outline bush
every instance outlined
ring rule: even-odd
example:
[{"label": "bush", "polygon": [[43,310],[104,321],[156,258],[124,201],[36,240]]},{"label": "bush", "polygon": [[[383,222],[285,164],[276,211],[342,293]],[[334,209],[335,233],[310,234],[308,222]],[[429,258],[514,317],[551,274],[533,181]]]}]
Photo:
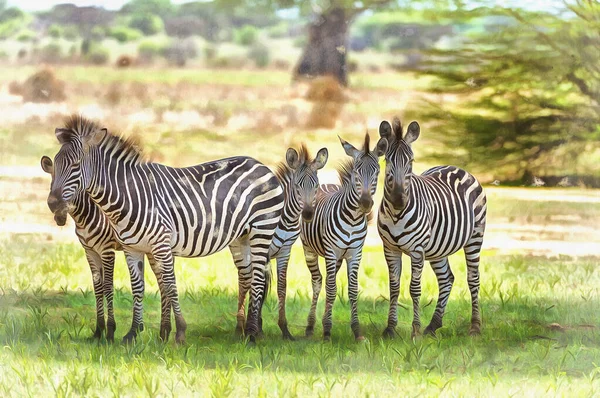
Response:
[{"label": "bush", "polygon": [[164,30],[164,24],[162,20],[159,16],[152,14],[139,14],[133,16],[129,23],[129,27],[140,31],[146,35],[151,35],[159,33]]},{"label": "bush", "polygon": [[103,27],[99,26],[95,26],[91,31],[91,35],[92,39],[99,41],[105,38],[106,36],[106,29]]},{"label": "bush", "polygon": [[37,36],[36,32],[32,31],[33,30],[25,29],[27,30],[22,30],[16,37],[18,41],[23,42],[31,41],[35,40]]},{"label": "bush", "polygon": [[255,65],[260,68],[264,68],[269,65],[270,59],[270,53],[268,47],[264,44],[259,42],[254,44],[248,52],[248,58],[254,61]]},{"label": "bush", "polygon": [[154,41],[146,41],[141,43],[138,47],[138,57],[142,62],[149,63],[153,62],[157,58],[164,54],[165,50],[165,45],[161,44]]},{"label": "bush", "polygon": [[21,60],[25,58],[26,57],[28,53],[26,49],[22,48],[18,51],[17,56],[17,58]]},{"label": "bush", "polygon": [[[64,100],[66,96],[64,92],[64,82],[56,78],[53,71],[49,69],[44,69],[37,72],[31,76],[22,84],[18,90],[23,97],[24,102],[40,102],[44,103]],[[14,86],[13,90],[17,88]]]},{"label": "bush", "polygon": [[119,68],[126,68],[134,64],[135,60],[134,57],[125,54],[118,57],[116,62],[115,65]]},{"label": "bush", "polygon": [[245,46],[249,46],[255,43],[258,37],[259,32],[257,28],[253,26],[249,25],[245,25],[241,28],[236,30],[234,34],[235,42],[241,45]]},{"label": "bush", "polygon": [[53,24],[48,28],[47,33],[49,36],[56,39],[61,37],[63,34],[63,28],[59,25]]},{"label": "bush", "polygon": [[[63,38],[64,38],[68,40],[75,40],[79,38],[79,33],[77,27],[73,26],[65,26],[63,29],[63,34],[62,32]],[[93,33],[95,29],[96,28],[92,29],[92,33]]]},{"label": "bush", "polygon": [[45,46],[41,48],[38,54],[40,62],[51,63],[58,63],[63,60],[63,56],[62,49],[60,45],[56,43],[50,43]]},{"label": "bush", "polygon": [[289,28],[287,23],[286,22],[282,22],[278,24],[270,27],[269,27],[267,31],[268,36],[274,38],[283,38],[288,36],[289,32]]},{"label": "bush", "polygon": [[130,41],[136,40],[143,36],[139,30],[121,26],[117,27],[113,28],[108,32],[108,36],[117,40],[118,42],[123,43]]},{"label": "bush", "polygon": [[198,53],[196,43],[192,40],[186,40],[182,41],[175,41],[168,45],[165,49],[164,54],[168,61],[172,64],[179,66],[185,66],[188,60],[197,57]]},{"label": "bush", "polygon": [[104,47],[100,45],[93,45],[89,50],[86,56],[86,60],[90,63],[97,65],[102,65],[107,63],[110,57],[109,50]]}]

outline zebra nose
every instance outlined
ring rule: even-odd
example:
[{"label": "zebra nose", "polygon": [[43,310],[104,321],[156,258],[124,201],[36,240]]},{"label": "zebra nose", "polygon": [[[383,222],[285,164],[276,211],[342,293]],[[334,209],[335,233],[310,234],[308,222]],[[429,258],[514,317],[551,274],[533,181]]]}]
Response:
[{"label": "zebra nose", "polygon": [[302,217],[305,222],[310,222],[313,220],[314,214],[314,209],[311,207],[304,207],[303,211],[302,212]]},{"label": "zebra nose", "polygon": [[371,196],[367,194],[363,194],[360,199],[360,203],[359,204],[362,210],[366,212],[371,210],[372,207],[374,202]]},{"label": "zebra nose", "polygon": [[58,195],[55,194],[57,193],[51,192],[48,197],[47,202],[47,204],[52,213],[54,213],[59,209],[61,202]]}]

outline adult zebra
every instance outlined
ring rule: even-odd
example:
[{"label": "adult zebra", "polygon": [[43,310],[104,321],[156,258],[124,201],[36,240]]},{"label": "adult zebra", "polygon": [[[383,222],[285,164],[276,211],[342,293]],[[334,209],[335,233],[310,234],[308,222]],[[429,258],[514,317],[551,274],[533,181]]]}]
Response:
[{"label": "adult zebra", "polygon": [[[55,210],[55,221],[60,226],[65,226],[67,214],[71,215],[76,227],[75,232],[84,250],[92,275],[96,306],[96,327],[93,337],[99,340],[106,329],[106,339],[110,342],[114,341],[114,333],[116,329],[116,322],[114,317],[113,294],[113,278],[115,254],[115,250],[122,250],[108,219],[101,210],[83,190],[73,198],[72,206],[63,205]],[[130,271],[132,290],[143,297],[144,289],[143,280],[144,254],[131,252],[126,254],[126,261]],[[54,166],[52,160],[44,155],[41,159],[41,166],[44,171],[52,176],[54,172]],[[143,330],[142,319],[133,319],[132,328]],[[106,298],[107,318],[105,323],[104,310],[104,302]],[[141,304],[141,297],[136,297],[134,302]],[[52,200],[48,206],[54,206]],[[137,286],[141,285],[141,289]]]},{"label": "adult zebra", "polygon": [[467,278],[472,301],[471,334],[479,334],[481,326],[478,295],[480,282],[479,277],[480,252],[486,223],[486,195],[476,178],[462,169],[452,166],[440,166],[429,169],[419,176],[412,173],[412,165],[414,158],[411,145],[420,135],[420,126],[416,121],[411,122],[404,137],[400,119],[394,118],[393,127],[386,121],[381,122],[379,132],[381,137],[387,139],[390,144],[386,152],[386,164],[384,194],[378,217],[378,230],[383,242],[384,253],[389,270],[390,292],[390,306],[387,326],[383,336],[392,337],[397,323],[397,307],[403,252],[411,258],[411,274],[410,293],[413,303],[413,313],[412,336],[416,335],[420,328],[419,303],[421,292],[421,277],[424,260],[429,260],[437,278],[439,289],[439,297],[432,320],[425,330],[425,334],[434,334],[442,325],[442,320],[454,279],[447,257],[464,247],[467,266]]},{"label": "adult zebra", "polygon": [[133,143],[111,134],[99,125],[80,116],[72,116],[62,128],[57,128],[55,132],[61,147],[54,160],[55,168],[49,202],[55,203],[54,209],[59,208],[61,202],[71,203],[78,191],[85,190],[108,217],[115,232],[126,253],[132,251],[146,254],[152,259],[150,263],[157,278],[161,295],[161,318],[160,337],[166,341],[171,330],[170,309],[174,312],[176,324],[176,342],[184,342],[186,323],[180,309],[173,264],[173,256],[198,257],[215,253],[230,245],[244,253],[244,261],[253,278],[246,331],[253,340],[258,330],[258,314],[266,286],[265,269],[269,247],[283,207],[283,191],[276,177],[266,166],[249,157],[234,157],[183,168],[175,168],[147,161]]},{"label": "adult zebra", "polygon": [[377,185],[377,180],[380,168],[378,158],[384,154],[387,148],[386,138],[381,138],[372,152],[369,147],[369,135],[366,134],[362,150],[357,149],[347,142],[340,138],[341,143],[347,155],[351,157],[351,161],[342,164],[338,169],[341,185],[323,184],[317,193],[314,218],[311,223],[301,222],[301,236],[307,264],[312,276],[313,297],[309,314],[306,335],[311,336],[314,330],[316,306],[322,283],[322,278],[318,264],[318,256],[324,257],[326,262],[326,305],[323,317],[323,332],[325,341],[330,339],[332,323],[332,310],[336,295],[336,274],[345,259],[348,271],[348,291],[351,307],[351,327],[356,340],[362,340],[357,311],[358,287],[358,270],[362,256],[362,249],[367,232],[367,226]]}]

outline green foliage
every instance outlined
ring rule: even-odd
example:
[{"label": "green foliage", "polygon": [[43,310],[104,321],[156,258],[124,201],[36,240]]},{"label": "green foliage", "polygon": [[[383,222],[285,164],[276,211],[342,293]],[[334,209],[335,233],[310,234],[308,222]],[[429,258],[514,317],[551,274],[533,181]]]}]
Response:
[{"label": "green foliage", "polygon": [[118,27],[111,28],[108,32],[108,36],[117,40],[118,42],[123,43],[139,39],[143,36],[142,32],[136,29],[129,28],[124,26],[116,26]]},{"label": "green foliage", "polygon": [[132,0],[123,6],[122,11],[132,14],[151,14],[165,16],[171,14],[174,8],[170,0]]},{"label": "green foliage", "polygon": [[164,51],[164,55],[171,64],[179,66],[185,66],[188,60],[198,57],[198,50],[196,45],[194,41],[190,39],[185,40],[173,40],[165,47]]},{"label": "green foliage", "polygon": [[110,57],[110,51],[98,43],[93,43],[90,47],[88,51],[85,56],[86,61],[92,64],[97,65],[104,65],[109,61]]},{"label": "green foliage", "polygon": [[460,95],[459,104],[446,106],[434,104],[426,116],[442,123],[445,132],[444,141],[448,148],[465,148],[464,154],[458,162],[486,167],[493,165],[497,178],[519,178],[527,174],[544,175],[599,174],[600,167],[583,170],[573,162],[580,153],[598,151],[600,116],[600,71],[598,67],[598,45],[600,41],[600,4],[592,1],[580,0],[569,6],[571,12],[560,15],[544,13],[532,13],[521,10],[496,10],[495,14],[501,16],[495,25],[488,25],[483,32],[472,34],[453,49],[431,51],[425,71],[442,79],[435,87],[435,92],[456,93]]},{"label": "green foliage", "polygon": [[[65,39],[73,41],[78,39],[79,35],[79,32],[76,26],[72,25],[67,25],[63,27],[63,33],[62,35]],[[95,27],[93,28],[92,29],[92,34],[98,29],[103,29],[99,27]]]},{"label": "green foliage", "polygon": [[57,39],[63,36],[63,27],[57,24],[54,24],[48,27],[47,34],[51,37]]},{"label": "green foliage", "polygon": [[133,15],[129,23],[129,27],[140,31],[146,35],[151,35],[159,33],[164,30],[164,24],[161,18],[157,15],[151,14],[145,13],[147,14],[139,14]]},{"label": "green foliage", "polygon": [[258,38],[259,32],[258,28],[251,25],[245,25],[239,29],[235,30],[234,33],[235,42],[241,45],[245,46],[249,46],[255,43]]},{"label": "green foliage", "polygon": [[248,58],[254,61],[255,65],[260,68],[263,68],[269,65],[270,59],[270,52],[268,47],[263,43],[257,42],[249,49],[248,54]]},{"label": "green foliage", "polygon": [[106,37],[107,29],[101,26],[95,26],[91,31],[91,38],[94,40],[99,41]]},{"label": "green foliage", "polygon": [[163,55],[166,47],[164,44],[156,41],[143,41],[138,47],[138,56],[141,61],[146,62],[153,62],[157,58]]},{"label": "green foliage", "polygon": [[21,42],[26,42],[35,40],[37,37],[37,33],[29,29],[23,29],[25,30],[20,31],[16,37],[17,40]]},{"label": "green foliage", "polygon": [[61,46],[57,43],[50,43],[42,47],[39,51],[39,61],[47,63],[58,63],[62,61],[64,57],[63,51]]},{"label": "green foliage", "polygon": [[273,38],[283,38],[288,36],[289,32],[289,24],[286,22],[281,22],[277,24],[268,28],[267,31],[268,36],[272,37]]}]

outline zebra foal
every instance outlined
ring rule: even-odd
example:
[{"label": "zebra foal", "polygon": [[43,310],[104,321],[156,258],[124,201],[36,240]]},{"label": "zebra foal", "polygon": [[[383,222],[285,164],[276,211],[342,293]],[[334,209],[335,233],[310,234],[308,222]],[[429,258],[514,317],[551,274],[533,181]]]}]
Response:
[{"label": "zebra foal", "polygon": [[[72,206],[63,206],[55,212],[55,221],[60,226],[65,226],[67,214],[71,216],[75,224],[75,232],[85,252],[87,260],[91,270],[96,304],[96,327],[93,337],[100,340],[105,330],[107,340],[113,343],[116,324],[114,316],[113,293],[113,278],[115,254],[115,250],[122,250],[121,246],[115,236],[109,221],[102,211],[91,199],[86,193],[82,192],[74,197]],[[131,274],[132,291],[136,291],[135,286],[143,281],[143,254],[135,253],[127,253],[126,258],[129,269],[134,271]],[[44,171],[52,176],[54,172],[54,166],[52,160],[44,155],[41,159],[41,166]],[[105,323],[104,308],[104,300],[106,300],[107,318]],[[143,325],[139,319],[139,327],[143,329]],[[52,201],[49,205],[53,205]]]},{"label": "zebra foal", "polygon": [[[265,272],[268,253],[274,231],[278,224],[283,203],[283,191],[275,175],[264,165],[252,158],[239,156],[182,168],[175,168],[147,161],[133,143],[113,135],[97,124],[80,116],[72,116],[62,128],[57,128],[55,133],[61,147],[54,160],[55,167],[48,201],[54,213],[65,204],[70,205],[79,192],[84,191],[108,218],[118,240],[126,253],[145,253],[157,278],[161,296],[161,320],[160,337],[166,341],[171,329],[171,308],[175,316],[176,328],[176,343],[184,342],[187,325],[180,309],[173,264],[173,256],[200,257],[215,253],[230,245],[244,254],[244,266],[251,277],[250,307],[246,329],[252,341],[258,331],[258,316],[266,285]],[[134,303],[134,320],[136,310],[141,312],[141,303]],[[132,329],[126,339],[133,339],[137,330]]]},{"label": "zebra foal", "polygon": [[314,331],[316,307],[322,284],[322,276],[319,270],[318,257],[324,257],[326,264],[326,304],[322,322],[324,339],[329,340],[331,335],[332,321],[332,310],[336,295],[336,276],[344,260],[346,260],[348,275],[348,293],[351,306],[351,328],[357,341],[364,339],[360,331],[357,308],[358,290],[358,271],[362,255],[362,250],[367,232],[367,225],[372,206],[380,168],[378,158],[384,154],[387,148],[387,142],[385,138],[380,139],[373,151],[369,147],[369,135],[365,134],[364,147],[360,150],[340,138],[342,146],[351,160],[341,165],[338,170],[342,185],[327,184],[321,186],[317,194],[313,222],[302,222],[300,234],[304,249],[307,265],[311,273],[313,296],[305,334],[310,337]]},{"label": "zebra foal", "polygon": [[384,193],[378,216],[378,230],[383,243],[384,254],[388,265],[390,289],[390,305],[387,325],[383,336],[393,337],[397,323],[397,306],[402,265],[401,256],[406,253],[411,259],[411,272],[410,293],[413,303],[412,336],[416,335],[420,329],[419,303],[421,292],[421,278],[424,260],[429,261],[436,275],[439,288],[439,295],[434,314],[430,323],[425,330],[425,334],[434,334],[442,325],[442,320],[454,279],[448,260],[448,256],[464,248],[467,267],[467,277],[472,303],[471,334],[480,334],[481,320],[479,308],[479,270],[480,254],[486,222],[486,195],[476,178],[462,169],[452,166],[440,166],[432,168],[419,175],[412,174],[414,157],[411,145],[420,136],[420,125],[414,121],[410,123],[405,135],[399,119],[395,118],[392,126],[386,121],[380,122],[379,135],[390,142],[385,155],[386,163]]}]

